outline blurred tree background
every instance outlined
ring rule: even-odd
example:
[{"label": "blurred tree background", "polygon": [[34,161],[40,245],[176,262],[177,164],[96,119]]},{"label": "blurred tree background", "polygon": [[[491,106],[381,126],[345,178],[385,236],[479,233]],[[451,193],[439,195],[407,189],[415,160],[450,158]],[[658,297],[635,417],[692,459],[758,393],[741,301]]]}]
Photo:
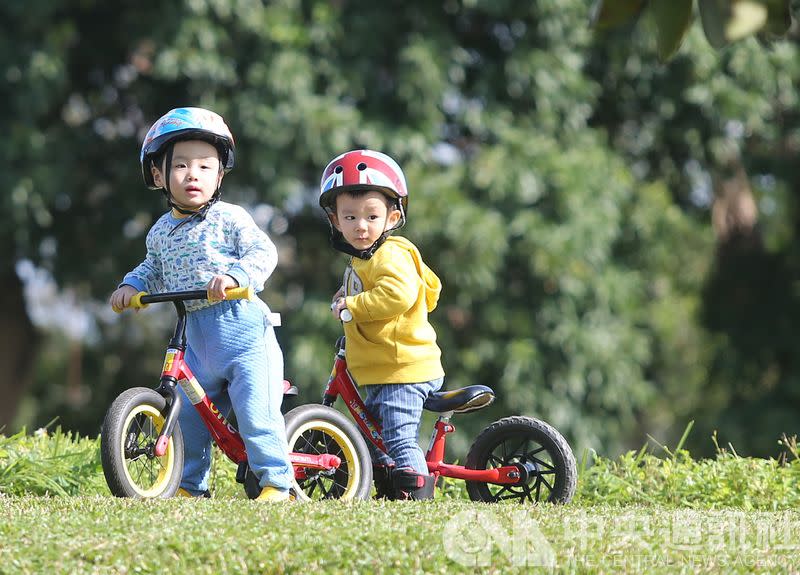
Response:
[{"label": "blurred tree background", "polygon": [[673,445],[690,419],[697,420],[689,445],[698,453],[710,452],[712,430],[743,454],[774,454],[778,437],[800,430],[800,374],[793,328],[800,314],[798,173],[800,56],[796,23],[782,40],[764,46],[751,36],[715,52],[699,22],[688,23],[680,50],[669,52],[646,21],[595,32],[586,0],[413,0],[377,3],[360,0],[182,0],[178,1],[8,0],[0,8],[6,31],[0,38],[2,97],[0,275],[4,281],[0,322],[0,427],[42,426],[56,417],[64,427],[95,436],[112,397],[131,385],[155,386],[174,315],[167,305],[117,317],[105,302],[125,272],[143,259],[146,230],[165,209],[162,196],[143,187],[138,160],[141,139],[152,122],[174,106],[205,106],[223,114],[237,139],[237,168],[226,177],[223,198],[246,206],[279,246],[281,262],[262,296],[284,319],[279,334],[286,358],[286,376],[300,387],[303,402],[319,400],[340,329],[327,310],[347,260],[328,246],[328,226],[317,204],[319,174],[331,156],[363,146],[388,152],[404,167],[410,187],[409,236],[444,282],[444,293],[433,318],[443,350],[448,389],[479,382],[493,387],[499,396],[493,407],[460,420],[454,451],[462,454],[476,432],[497,417],[520,413],[541,417],[562,430],[579,453],[586,446],[608,455],[642,444],[647,433]]}]

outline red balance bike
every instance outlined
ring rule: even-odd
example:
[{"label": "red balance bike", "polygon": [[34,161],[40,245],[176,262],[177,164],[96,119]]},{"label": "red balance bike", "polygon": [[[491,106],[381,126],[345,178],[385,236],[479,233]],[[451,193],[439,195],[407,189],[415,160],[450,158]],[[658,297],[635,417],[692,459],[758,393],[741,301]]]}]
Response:
[{"label": "red balance bike", "polygon": [[[134,387],[120,394],[107,411],[101,430],[101,457],[105,478],[112,493],[118,497],[152,498],[173,496],[179,488],[183,467],[183,438],[177,419],[183,398],[177,387],[182,388],[206,424],[216,444],[238,467],[236,480],[243,484],[247,497],[256,498],[261,490],[256,477],[248,467],[245,446],[233,423],[212,403],[184,360],[186,345],[186,313],[184,301],[208,298],[205,290],[151,294],[141,292],[133,298],[130,307],[140,309],[157,302],[173,302],[178,316],[176,328],[168,346],[158,388]],[[290,446],[290,460],[294,468],[295,498],[302,500],[323,498],[364,499],[371,497],[372,471],[368,449],[358,429],[341,412],[329,407],[314,405],[300,407],[285,414],[286,431]],[[227,299],[252,299],[252,288],[237,288],[226,292]],[[284,381],[284,395],[297,395],[297,389]]]},{"label": "red balance bike", "polygon": [[[503,418],[486,427],[473,442],[463,466],[444,463],[446,435],[456,430],[450,419],[455,414],[478,410],[492,403],[495,397],[492,389],[483,385],[472,385],[464,388],[434,393],[424,403],[425,410],[439,413],[426,455],[428,469],[436,478],[443,477],[465,480],[468,494],[472,501],[493,502],[503,501],[568,503],[576,490],[577,474],[576,464],[572,450],[561,434],[549,424],[531,417],[517,416]],[[341,337],[337,343],[337,351],[331,376],[324,392],[322,406],[331,407],[340,396],[364,435],[379,449],[385,452],[380,427],[366,409],[353,379],[347,369],[345,354],[345,338]],[[315,409],[319,406],[300,406],[294,410]],[[344,310],[341,317],[347,322],[348,310]]]},{"label": "red balance bike", "polygon": [[[155,389],[139,387],[126,390],[113,402],[106,415],[101,432],[101,457],[105,476],[112,494],[122,497],[172,497],[179,487],[183,464],[183,441],[177,418],[182,399],[177,387],[181,387],[199,412],[220,449],[238,466],[237,478],[250,498],[258,497],[260,486],[248,466],[244,443],[232,423],[211,402],[183,359],[186,346],[184,300],[207,298],[205,290],[147,295],[143,292],[132,298],[131,307],[142,308],[151,303],[172,301],[179,315],[174,335],[169,344],[159,386]],[[449,421],[453,414],[479,410],[494,401],[493,391],[486,386],[476,385],[430,395],[424,407],[439,414],[426,456],[429,470],[433,475],[466,480],[471,500],[493,502],[504,500],[569,502],[575,491],[577,474],[574,456],[565,439],[550,425],[532,417],[515,416],[502,419],[488,426],[475,440],[463,466],[444,463],[445,437],[456,429]],[[296,499],[369,499],[372,487],[371,458],[364,437],[385,452],[380,427],[367,412],[346,366],[344,339],[340,337],[331,375],[321,404],[301,405],[285,414],[286,431],[294,474],[294,492]],[[360,430],[332,406],[340,395]],[[228,299],[253,297],[246,288],[227,291]],[[296,389],[285,382],[285,393],[297,395]]]}]

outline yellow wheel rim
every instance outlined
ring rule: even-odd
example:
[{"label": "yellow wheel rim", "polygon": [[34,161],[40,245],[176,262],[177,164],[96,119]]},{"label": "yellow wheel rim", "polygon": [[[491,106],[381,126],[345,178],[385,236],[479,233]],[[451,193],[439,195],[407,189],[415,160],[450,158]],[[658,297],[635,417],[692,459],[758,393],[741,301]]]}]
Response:
[{"label": "yellow wheel rim", "polygon": [[[352,500],[358,488],[358,481],[362,473],[359,460],[356,454],[356,449],[349,437],[338,427],[324,420],[314,419],[304,423],[296,429],[289,439],[288,443],[291,451],[296,450],[296,444],[303,434],[310,431],[319,431],[334,439],[337,446],[342,452],[343,464],[346,462],[349,473],[346,486],[340,500]],[[307,501],[311,499],[298,484],[294,478],[293,483],[297,499]]]},{"label": "yellow wheel rim", "polygon": [[[163,417],[157,409],[149,405],[140,405],[135,407],[127,417],[123,428],[124,432],[119,445],[120,453],[126,478],[129,484],[140,497],[145,498],[157,497],[163,493],[174,470],[175,456],[172,437],[169,441],[165,454],[160,457],[141,455],[134,459],[129,459],[125,452],[125,447],[129,434],[135,434],[137,445],[142,445],[149,442],[155,443],[160,432],[163,428],[165,421]],[[138,421],[134,421],[140,414],[146,418],[146,423],[142,426]]]}]

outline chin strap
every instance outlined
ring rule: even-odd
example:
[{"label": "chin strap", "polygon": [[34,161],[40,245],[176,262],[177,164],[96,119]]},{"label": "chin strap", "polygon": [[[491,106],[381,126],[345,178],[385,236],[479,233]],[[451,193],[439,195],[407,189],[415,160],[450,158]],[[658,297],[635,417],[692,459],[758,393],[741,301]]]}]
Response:
[{"label": "chin strap", "polygon": [[169,237],[182,226],[196,219],[203,221],[205,218],[209,209],[219,200],[220,195],[219,188],[207,203],[197,210],[193,211],[185,210],[175,205],[168,193],[165,192],[169,206],[181,213],[190,216],[183,219],[175,225],[168,235]]},{"label": "chin strap", "polygon": [[331,244],[333,248],[346,254],[365,260],[369,260],[384,242],[393,230],[386,231],[368,248],[364,250],[359,250],[353,247],[352,245],[345,241],[343,235],[339,231],[334,228],[331,235]]}]

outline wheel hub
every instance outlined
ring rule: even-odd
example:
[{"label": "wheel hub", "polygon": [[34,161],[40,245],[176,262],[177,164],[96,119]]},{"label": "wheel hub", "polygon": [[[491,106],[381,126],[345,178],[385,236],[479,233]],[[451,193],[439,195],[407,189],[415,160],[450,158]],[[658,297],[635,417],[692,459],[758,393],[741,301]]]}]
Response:
[{"label": "wheel hub", "polygon": [[538,477],[540,473],[540,467],[536,461],[528,461],[526,457],[521,461],[516,461],[511,464],[518,468],[519,476],[519,484],[526,484],[532,479]]}]

